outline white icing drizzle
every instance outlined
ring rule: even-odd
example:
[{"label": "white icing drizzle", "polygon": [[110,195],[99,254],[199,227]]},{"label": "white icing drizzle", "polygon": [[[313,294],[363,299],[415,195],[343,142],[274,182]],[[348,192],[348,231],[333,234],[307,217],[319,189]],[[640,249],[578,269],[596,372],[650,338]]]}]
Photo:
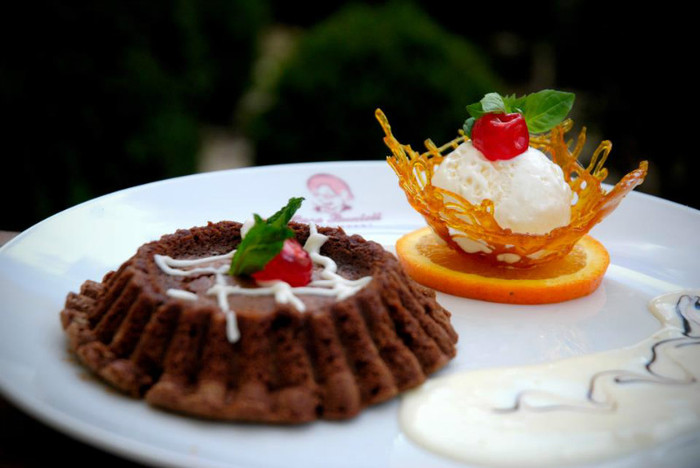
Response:
[{"label": "white icing drizzle", "polygon": [[195,301],[197,300],[197,295],[189,291],[176,289],[171,289],[166,290],[166,294],[170,297],[186,300]]},{"label": "white icing drizzle", "polygon": [[235,250],[226,254],[216,256],[212,256],[198,259],[174,259],[168,256],[158,255],[154,255],[154,260],[161,270],[167,274],[175,276],[192,276],[209,273],[212,274],[225,273],[228,269],[228,265],[223,265],[217,268],[213,267],[195,268],[188,270],[180,270],[175,267],[183,267],[185,268],[202,264],[212,263],[218,260],[230,260],[235,252]]},{"label": "white icing drizzle", "polygon": [[[368,276],[355,280],[346,279],[337,273],[337,264],[329,257],[322,255],[319,251],[329,237],[318,232],[317,227],[311,223],[309,236],[304,246],[314,264],[320,265],[322,269],[319,274],[321,279],[312,281],[307,286],[294,287],[283,281],[272,281],[258,282],[259,288],[249,288],[229,283],[227,279],[229,267],[229,260],[233,257],[235,250],[225,254],[194,259],[174,259],[168,256],[156,254],[154,260],[157,266],[165,273],[173,276],[190,277],[205,275],[215,275],[215,284],[208,289],[206,294],[216,297],[219,306],[225,314],[227,339],[234,344],[240,337],[235,312],[230,307],[228,297],[235,294],[254,296],[273,295],[277,303],[290,304],[300,312],[306,311],[306,305],[297,295],[311,295],[333,297],[337,300],[342,300],[353,295],[370,282],[372,277]],[[196,302],[198,295],[190,291],[170,288],[165,292],[169,297]],[[219,266],[213,266],[218,262],[224,262]]]},{"label": "white icing drizzle", "polygon": [[463,462],[482,466],[517,467],[534,466],[541,467],[594,462],[640,451],[700,430],[700,289],[666,294],[651,301],[650,310],[663,327],[648,338],[633,346],[529,366],[486,369],[457,373],[433,380],[406,395],[402,402],[400,417],[402,429],[414,441],[428,449]]}]

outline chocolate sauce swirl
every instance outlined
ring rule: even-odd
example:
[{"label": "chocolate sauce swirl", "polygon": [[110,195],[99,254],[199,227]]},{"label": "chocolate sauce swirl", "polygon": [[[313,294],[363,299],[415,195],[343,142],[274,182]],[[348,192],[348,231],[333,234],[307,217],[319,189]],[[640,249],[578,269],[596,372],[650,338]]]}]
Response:
[{"label": "chocolate sauce swirl", "polygon": [[638,452],[678,438],[694,437],[694,441],[700,440],[700,302],[700,289],[667,294],[654,299],[649,304],[650,311],[660,322],[661,328],[648,338],[632,346],[528,366],[485,369],[457,373],[430,381],[403,398],[400,414],[402,428],[410,439],[429,450],[467,463],[490,466],[518,467],[533,466],[541,467],[593,462]]},{"label": "chocolate sauce swirl", "polygon": [[[588,411],[614,411],[617,405],[615,401],[608,399],[596,397],[599,383],[606,380],[610,380],[618,385],[641,384],[688,385],[697,382],[698,377],[690,373],[683,363],[679,362],[668,356],[668,350],[691,346],[700,346],[700,297],[683,294],[678,299],[674,308],[678,322],[682,325],[682,336],[664,339],[653,342],[650,347],[650,357],[644,365],[645,372],[632,372],[622,369],[614,369],[597,372],[592,377],[589,382],[586,402],[579,404],[560,403],[539,405],[530,404],[528,400],[531,396],[542,398],[540,390],[524,390],[518,393],[513,405],[509,407],[493,408],[494,412],[503,413],[513,412],[526,409],[530,411],[553,411],[557,410]],[[681,378],[668,375],[664,370],[658,371],[654,368],[663,360],[672,361],[672,365],[683,374]],[[551,393],[547,395],[553,399],[557,399],[557,395]]]}]

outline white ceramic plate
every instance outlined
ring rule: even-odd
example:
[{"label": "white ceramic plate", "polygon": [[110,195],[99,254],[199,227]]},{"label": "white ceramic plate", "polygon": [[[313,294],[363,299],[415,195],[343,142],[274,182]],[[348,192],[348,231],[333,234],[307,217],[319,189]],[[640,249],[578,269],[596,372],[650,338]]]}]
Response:
[{"label": "white ceramic plate", "polygon": [[[298,216],[322,225],[338,225],[390,247],[401,234],[425,225],[422,219],[410,208],[387,163],[381,161],[285,165],[224,171],[173,179],[125,190],[87,202],[47,219],[18,236],[0,250],[0,387],[10,400],[40,420],[83,441],[139,462],[187,467],[376,467],[463,466],[418,448],[400,432],[397,420],[398,399],[368,409],[352,421],[322,422],[293,427],[208,422],[162,412],[110,390],[90,377],[68,355],[58,316],[68,291],[76,291],[85,279],[100,280],[106,271],[116,268],[143,243],[179,229],[226,219],[245,220],[254,212],[264,215],[275,211],[294,195],[307,198]],[[453,322],[459,334],[458,356],[441,373],[494,366],[528,364],[630,345],[650,335],[659,326],[647,310],[647,301],[660,293],[700,286],[700,211],[634,192],[592,234],[606,245],[613,261],[600,288],[588,297],[560,304],[541,306],[508,306],[438,295],[443,305],[453,312]],[[689,434],[687,439],[597,465],[608,467],[667,466],[695,466],[700,456],[700,434]]]}]

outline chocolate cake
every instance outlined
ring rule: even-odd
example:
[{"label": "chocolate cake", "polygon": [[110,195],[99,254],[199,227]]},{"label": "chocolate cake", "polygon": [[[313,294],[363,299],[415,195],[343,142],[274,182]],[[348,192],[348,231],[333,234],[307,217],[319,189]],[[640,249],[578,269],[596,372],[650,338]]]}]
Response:
[{"label": "chocolate cake", "polygon": [[[69,293],[61,318],[70,347],[81,363],[119,390],[165,409],[213,419],[282,423],[298,423],[319,419],[348,419],[367,406],[386,400],[423,382],[428,375],[445,365],[456,354],[457,335],[450,323],[450,314],[435,301],[435,293],[417,284],[404,273],[394,256],[377,244],[355,235],[349,237],[339,228],[318,228],[318,234],[328,237],[319,252],[335,262],[338,274],[358,287],[339,296],[309,295],[301,289],[294,293],[303,304],[302,310],[292,302],[280,303],[274,295],[212,294],[221,277],[204,271],[192,272],[198,266],[181,266],[177,261],[184,259],[219,258],[234,250],[241,241],[241,224],[229,221],[178,231],[143,246],[116,271],[107,273],[102,282],[85,281],[79,293]],[[228,291],[256,289],[255,282],[225,274]],[[289,223],[301,245],[317,230],[307,225]],[[176,259],[170,266],[164,265],[164,259]]]}]

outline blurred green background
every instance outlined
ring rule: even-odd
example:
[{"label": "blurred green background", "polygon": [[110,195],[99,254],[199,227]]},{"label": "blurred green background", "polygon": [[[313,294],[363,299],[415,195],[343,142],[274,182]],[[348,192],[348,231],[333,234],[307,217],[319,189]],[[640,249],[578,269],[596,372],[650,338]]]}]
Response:
[{"label": "blurred green background", "polygon": [[399,140],[420,148],[425,137],[440,143],[454,137],[466,116],[464,107],[491,90],[521,94],[549,87],[576,92],[575,126],[587,125],[591,144],[607,138],[615,144],[608,163],[611,183],[645,159],[650,160],[650,175],[640,190],[700,209],[693,180],[692,134],[681,129],[683,98],[694,94],[680,82],[687,73],[670,53],[684,40],[682,27],[661,33],[658,26],[683,16],[658,9],[611,10],[611,2],[581,1],[447,3],[427,0],[374,2],[327,1],[313,7],[279,0],[153,0],[146,2],[108,0],[94,3],[49,1],[16,6],[0,20],[3,48],[0,78],[0,104],[5,115],[2,177],[3,215],[0,230],[22,230],[59,211],[96,196],[143,183],[197,172],[244,166],[326,160],[383,159],[387,154],[373,109],[383,108]]}]

